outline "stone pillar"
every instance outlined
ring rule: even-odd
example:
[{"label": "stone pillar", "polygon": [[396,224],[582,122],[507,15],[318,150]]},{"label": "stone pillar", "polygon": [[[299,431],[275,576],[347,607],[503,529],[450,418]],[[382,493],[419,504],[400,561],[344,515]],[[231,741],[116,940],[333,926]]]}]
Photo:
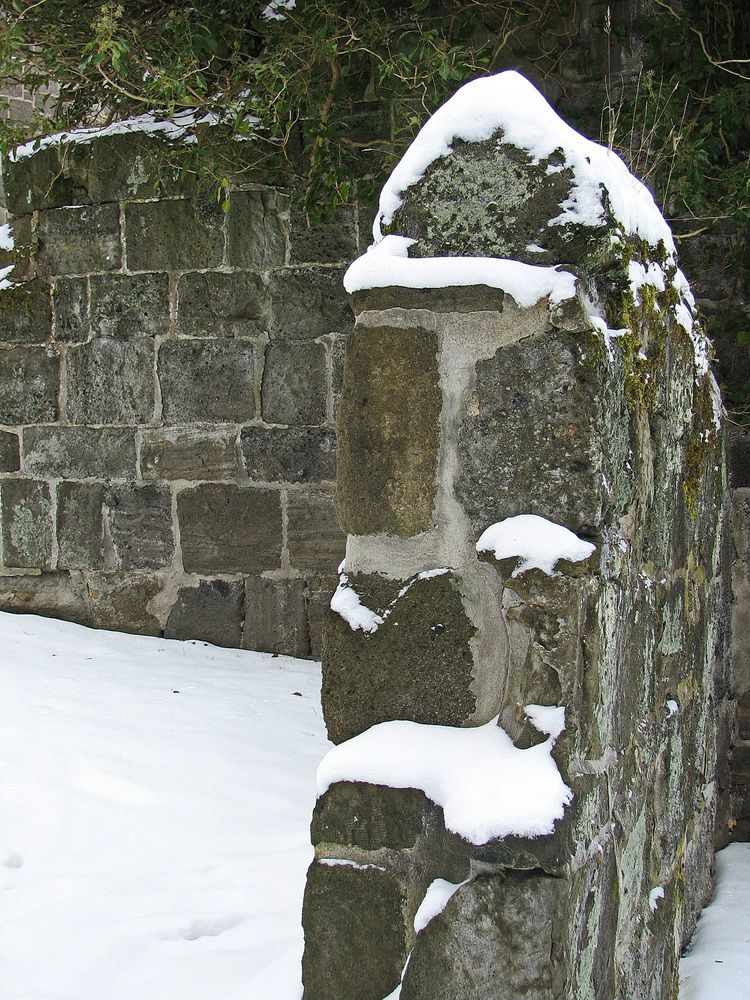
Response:
[{"label": "stone pillar", "polygon": [[[339,420],[337,502],[348,550],[323,638],[323,709],[335,749],[323,765],[312,830],[316,852],[305,896],[304,1000],[443,1000],[533,997],[537,1000],[664,997],[675,992],[679,953],[709,892],[715,809],[716,713],[714,690],[723,472],[720,400],[689,290],[676,265],[671,235],[647,192],[602,150],[565,127],[524,80],[504,74],[466,87],[430,121],[382,193],[379,227],[388,237],[351,267],[347,279],[357,319],[348,350]],[[508,821],[501,834],[473,831],[444,788],[452,747],[476,727],[498,724],[521,765],[546,753],[567,790],[563,807],[543,830]],[[485,761],[466,756],[466,786],[475,783]],[[532,778],[514,794],[531,802],[542,793]],[[412,758],[421,742],[435,749],[434,761]],[[501,820],[517,803],[492,802]],[[517,130],[519,101],[526,111],[525,129]]]}]

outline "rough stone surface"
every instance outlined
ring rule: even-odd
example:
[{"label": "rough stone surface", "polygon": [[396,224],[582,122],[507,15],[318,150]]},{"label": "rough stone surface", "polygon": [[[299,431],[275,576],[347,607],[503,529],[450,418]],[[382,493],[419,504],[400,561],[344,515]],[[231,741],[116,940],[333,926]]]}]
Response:
[{"label": "rough stone surface", "polygon": [[33,475],[42,477],[82,479],[92,477],[127,479],[134,478],[136,473],[135,433],[133,429],[47,426],[24,427],[23,436],[23,460],[26,471]]},{"label": "rough stone surface", "polygon": [[134,202],[125,204],[125,235],[127,251],[127,267],[134,271],[155,271],[218,267],[222,262],[224,245],[223,218],[215,200],[205,199],[200,201],[188,200],[157,201],[142,203]]},{"label": "rough stone surface", "polygon": [[435,497],[439,438],[440,391],[438,384],[437,339],[435,333],[415,328],[408,344],[404,344],[397,330],[383,326],[353,333],[347,347],[347,369],[338,421],[338,484],[337,499],[340,524],[350,534],[392,533],[405,538],[430,528]]},{"label": "rough stone surface", "polygon": [[258,191],[232,191],[230,198],[227,232],[227,256],[229,265],[251,269],[264,269],[285,264],[288,237],[286,217],[288,213],[288,197],[281,193],[268,190]]},{"label": "rough stone surface", "polygon": [[159,569],[171,562],[174,549],[171,494],[166,488],[151,484],[142,487],[129,484],[111,486],[107,491],[105,499],[105,517],[107,528],[107,536],[111,545],[108,569],[117,570],[132,570]]},{"label": "rough stone surface", "polygon": [[159,593],[162,584],[156,576],[143,573],[91,573],[87,579],[87,596],[90,619],[100,627],[136,634],[159,635],[163,632],[158,618],[149,610],[150,603]]},{"label": "rough stone surface", "polygon": [[247,474],[251,480],[264,482],[316,483],[326,481],[334,482],[336,475],[336,437],[331,429],[309,427],[277,428],[245,427],[241,433],[241,443]]},{"label": "rough stone surface", "polygon": [[[303,962],[304,1000],[371,1000],[388,996],[398,984],[407,954],[402,914],[403,892],[397,880],[390,874],[375,868],[357,869],[343,865],[331,867],[314,862],[309,870],[303,906],[303,922],[306,933],[306,947]],[[318,954],[328,954],[330,961],[325,967],[310,958]]]},{"label": "rough stone surface", "polygon": [[58,413],[59,369],[59,358],[56,352],[40,347],[17,347],[0,350],[0,424],[15,425],[56,420]]},{"label": "rough stone surface", "polygon": [[18,435],[14,433],[5,431],[0,431],[0,472],[8,473],[18,471],[20,467],[20,444]]},{"label": "rough stone surface", "polygon": [[40,213],[37,232],[38,245],[37,260],[37,270],[40,275],[61,275],[118,270],[122,262],[118,207],[115,203],[81,208],[62,208]]},{"label": "rough stone surface", "polygon": [[237,468],[236,443],[236,431],[189,426],[176,428],[162,428],[144,431],[140,449],[140,465],[142,478],[150,480],[231,480],[235,478]]},{"label": "rough stone surface", "polygon": [[274,424],[291,424],[318,425],[324,422],[326,414],[326,353],[323,344],[305,342],[286,342],[278,344],[270,344],[266,351],[262,388],[262,416],[265,421]]},{"label": "rough stone surface", "polygon": [[34,279],[0,290],[0,342],[12,344],[42,344],[50,338],[52,317],[49,283]]},{"label": "rough stone surface", "polygon": [[100,570],[104,568],[104,525],[103,512],[105,489],[103,483],[86,483],[70,481],[60,483],[57,496],[58,567],[63,569],[82,570],[87,569]]},{"label": "rough stone surface", "polygon": [[[457,588],[447,573],[427,580],[414,579],[405,595],[398,597],[403,584],[380,577],[350,577],[350,582],[359,595],[361,603],[383,616],[387,608],[389,614],[375,632],[365,636],[361,630],[354,630],[344,618],[332,611],[325,618],[323,640],[323,709],[329,736],[337,744],[381,722],[396,718],[437,725],[460,725],[470,718],[476,705],[472,687],[472,655],[470,645],[475,629],[467,617]],[[394,671],[393,663],[409,663],[408,672]]]},{"label": "rough stone surface", "polygon": [[232,422],[252,419],[255,413],[253,345],[243,341],[219,341],[190,340],[177,342],[164,342],[159,349],[158,364],[164,419],[168,423],[179,423],[187,421],[214,422]]},{"label": "rough stone surface", "polygon": [[333,494],[326,492],[290,491],[287,500],[287,538],[291,566],[303,572],[320,572],[327,571],[333,574],[344,557],[346,538],[338,524]]},{"label": "rough stone surface", "polygon": [[209,573],[255,573],[278,568],[281,560],[282,535],[280,498],[278,492],[219,484],[212,485],[207,484],[182,491],[178,497],[178,516],[184,568],[188,572]]},{"label": "rough stone surface", "polygon": [[69,420],[77,424],[140,424],[150,422],[153,417],[155,393],[154,376],[154,346],[149,338],[139,338],[131,340],[100,339],[81,345],[72,346],[66,351],[67,385],[66,413]]},{"label": "rough stone surface", "polygon": [[273,272],[270,281],[270,288],[272,305],[271,336],[275,339],[312,339],[334,332],[345,333],[351,329],[352,315],[342,283],[342,271],[338,268],[314,268],[288,267]]},{"label": "rough stone surface", "polygon": [[62,342],[70,342],[74,343],[86,341],[89,335],[87,282],[85,278],[56,279],[54,286],[53,297],[55,324],[55,340]]},{"label": "rough stone surface", "polygon": [[177,326],[181,334],[193,337],[252,337],[262,333],[267,325],[267,310],[266,291],[262,278],[257,274],[243,272],[235,273],[220,273],[202,272],[182,275],[177,283]]},{"label": "rough stone surface", "polygon": [[277,580],[250,576],[245,583],[245,616],[243,642],[244,648],[294,656],[310,656],[310,640],[304,599],[305,593],[304,581],[299,579]]},{"label": "rough stone surface", "polygon": [[301,201],[292,205],[291,228],[291,260],[292,264],[305,263],[332,263],[349,262],[358,252],[356,215],[354,205],[342,205],[337,207],[331,216],[320,222],[312,223],[307,219]]},{"label": "rough stone surface", "polygon": [[93,337],[123,339],[137,337],[153,337],[166,334],[169,328],[169,282],[167,274],[151,273],[153,274],[92,276],[90,280],[90,324]]},{"label": "rough stone surface", "polygon": [[323,843],[352,845],[366,851],[385,849],[406,850],[416,847],[425,830],[428,819],[436,807],[423,792],[415,789],[398,789],[355,782],[336,782],[317,801],[311,825],[311,838],[314,846]]},{"label": "rough stone surface", "polygon": [[166,638],[199,640],[220,646],[237,647],[241,642],[244,601],[244,588],[241,582],[233,582],[222,580],[201,580],[197,587],[182,587],[167,619],[164,634]]},{"label": "rough stone surface", "polygon": [[50,568],[52,555],[52,527],[50,490],[47,483],[23,479],[0,481],[0,540],[2,544],[2,566],[12,568]]}]

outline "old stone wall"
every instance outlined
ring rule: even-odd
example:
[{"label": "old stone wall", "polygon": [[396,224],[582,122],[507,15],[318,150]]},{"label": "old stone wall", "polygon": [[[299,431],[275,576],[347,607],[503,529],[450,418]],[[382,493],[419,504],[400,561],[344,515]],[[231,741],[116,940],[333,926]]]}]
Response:
[{"label": "old stone wall", "polygon": [[0,292],[0,608],[55,615],[94,625],[293,654],[319,655],[320,620],[344,546],[334,509],[336,442],[333,424],[351,312],[341,284],[341,265],[359,246],[357,208],[343,207],[330,225],[310,229],[290,192],[259,185],[233,190],[226,214],[211,190],[200,191],[188,181],[158,184],[147,165],[148,138],[126,135],[100,139],[89,145],[49,148],[5,167],[6,191],[16,249],[3,255],[3,265],[14,263],[12,286]]}]

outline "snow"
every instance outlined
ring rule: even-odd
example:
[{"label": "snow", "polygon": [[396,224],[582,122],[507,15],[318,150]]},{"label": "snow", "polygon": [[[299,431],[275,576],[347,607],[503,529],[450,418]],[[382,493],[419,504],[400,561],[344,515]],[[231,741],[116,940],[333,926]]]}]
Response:
[{"label": "snow", "polygon": [[562,818],[565,806],[572,801],[572,792],[564,783],[552,757],[553,737],[529,749],[518,749],[495,719],[480,727],[464,728],[421,724],[407,721],[384,722],[333,748],[320,763],[317,779],[319,796],[337,781],[359,781],[399,788],[418,788],[443,809],[446,827],[477,846],[508,835],[535,837],[552,833],[556,821]]},{"label": "snow", "polygon": [[10,265],[0,269],[0,290],[3,290],[12,287],[13,283],[10,279],[10,273],[12,272],[14,265]]},{"label": "snow", "polygon": [[679,712],[679,705],[677,701],[673,699],[666,700],[666,705],[668,717],[676,716]]},{"label": "snow", "polygon": [[18,161],[29,157],[42,149],[67,143],[78,144],[87,144],[104,137],[133,133],[153,135],[158,134],[163,138],[193,143],[198,141],[193,130],[196,126],[218,124],[218,116],[212,112],[198,116],[194,110],[185,110],[175,113],[170,119],[165,119],[162,114],[149,112],[141,115],[114,122],[108,125],[76,129],[34,139],[13,149],[9,155],[10,161]]},{"label": "snow", "polygon": [[477,552],[492,552],[497,560],[514,557],[521,560],[511,575],[515,577],[531,569],[539,569],[547,575],[553,576],[556,563],[561,559],[577,562],[587,559],[596,548],[593,544],[582,539],[566,528],[538,515],[524,514],[505,519],[490,526],[483,532],[476,545]]},{"label": "snow", "polygon": [[533,704],[523,706],[527,716],[537,730],[551,737],[553,741],[558,739],[565,727],[565,706],[544,706]]},{"label": "snow", "polygon": [[404,192],[419,181],[435,160],[451,154],[453,143],[458,139],[468,142],[483,141],[502,131],[502,140],[526,151],[534,162],[539,162],[561,148],[567,166],[573,173],[571,196],[562,206],[561,214],[549,222],[551,226],[574,223],[597,227],[604,221],[603,188],[606,192],[613,214],[626,234],[640,237],[653,246],[662,241],[669,252],[675,251],[672,234],[646,187],[632,176],[622,160],[612,151],[585,138],[564,122],[531,83],[514,70],[474,80],[466,84],[431,116],[394,170],[382,191],[379,210],[373,229],[375,242],[380,241],[383,226],[391,223],[394,215],[403,202]]},{"label": "snow", "polygon": [[6,224],[0,226],[0,250],[7,251],[12,251],[15,246],[12,230],[10,224]]},{"label": "snow", "polygon": [[502,290],[513,297],[520,307],[529,308],[547,296],[553,306],[576,295],[576,277],[569,272],[548,266],[533,265],[502,258],[474,257],[442,257],[408,258],[408,247],[416,242],[406,237],[390,235],[370,247],[368,251],[351,264],[344,277],[344,287],[349,294],[362,290],[391,286],[425,289],[459,286],[484,285]]},{"label": "snow", "polygon": [[300,915],[306,869],[310,861],[309,824],[315,797],[314,771],[327,746],[319,705],[320,665],[289,658],[91,630],[42,618],[1,614],[0,778],[3,790],[0,800],[0,997],[16,1000],[299,1000],[302,939]]},{"label": "snow", "polygon": [[664,292],[666,287],[664,273],[660,265],[654,261],[646,267],[637,261],[631,261],[628,265],[628,272],[629,282],[636,304],[640,302],[640,290],[643,286],[648,285],[655,288],[659,291]]},{"label": "snow", "polygon": [[649,907],[652,913],[655,913],[658,907],[660,899],[663,899],[665,894],[663,886],[659,885],[651,889],[649,896]]},{"label": "snow", "polygon": [[687,952],[680,962],[680,1000],[747,1000],[750,981],[750,843],[734,843],[717,853],[715,894],[713,900],[702,912]]},{"label": "snow", "polygon": [[274,0],[263,10],[262,17],[267,20],[284,20],[286,16],[282,11],[293,10],[296,6],[296,0]]},{"label": "snow", "polygon": [[428,888],[424,898],[417,911],[414,918],[414,929],[418,933],[423,929],[438,915],[442,912],[450,899],[463,885],[467,884],[468,880],[455,884],[439,878],[432,882]]},{"label": "snow", "polygon": [[392,613],[397,603],[411,588],[419,580],[427,580],[451,571],[447,568],[436,568],[421,572],[400,589],[395,599],[390,603],[381,616],[363,604],[359,596],[352,586],[347,575],[343,572],[345,564],[339,566],[339,583],[330,605],[331,609],[345,619],[354,631],[361,629],[365,634],[371,634],[377,630]]}]

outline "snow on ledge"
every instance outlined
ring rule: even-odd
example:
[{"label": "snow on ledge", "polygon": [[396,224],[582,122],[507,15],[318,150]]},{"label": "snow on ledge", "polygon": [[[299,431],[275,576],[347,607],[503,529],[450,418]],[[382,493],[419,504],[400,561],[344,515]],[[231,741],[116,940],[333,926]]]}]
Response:
[{"label": "snow on ledge", "polygon": [[362,603],[359,595],[352,586],[344,570],[345,562],[339,566],[339,583],[330,604],[330,609],[346,620],[352,630],[362,630],[366,635],[376,631],[392,613],[397,603],[411,588],[417,581],[430,579],[450,572],[449,568],[436,568],[421,572],[403,586],[381,615],[371,609]]},{"label": "snow on ledge", "polygon": [[472,844],[481,845],[498,838],[514,835],[533,838],[551,834],[574,795],[564,782],[551,755],[554,737],[527,749],[518,749],[495,719],[480,727],[464,728],[422,724],[406,721],[384,722],[333,748],[321,762],[317,774],[318,794],[322,795],[334,783],[343,781],[364,782],[392,787],[421,789],[432,801],[443,808],[446,827]]},{"label": "snow on ledge", "polygon": [[579,224],[596,227],[604,221],[602,187],[606,192],[613,215],[627,234],[641,237],[654,247],[662,240],[669,253],[675,250],[672,234],[647,188],[631,174],[622,159],[611,150],[584,137],[561,119],[534,85],[514,70],[474,80],[464,85],[430,117],[393,171],[381,193],[379,211],[373,226],[374,240],[380,241],[383,225],[389,225],[403,202],[403,192],[418,182],[436,159],[450,155],[454,141],[481,142],[502,131],[502,139],[527,152],[534,163],[544,160],[557,150],[562,150],[566,166],[572,170],[573,180],[570,196],[561,206],[562,212],[549,225]]},{"label": "snow on ledge", "polygon": [[421,289],[483,285],[502,290],[512,296],[521,308],[529,308],[547,296],[553,306],[576,295],[576,278],[572,273],[549,266],[532,265],[509,259],[482,257],[446,257],[408,258],[408,249],[415,241],[406,237],[390,235],[368,248],[367,252],[352,263],[344,277],[344,287],[349,294],[363,290],[393,286]]},{"label": "snow on ledge", "polygon": [[549,576],[555,575],[555,566],[560,559],[577,562],[587,559],[596,548],[593,544],[582,539],[565,527],[537,515],[523,514],[505,519],[492,525],[485,530],[476,544],[477,552],[492,552],[497,560],[516,556],[522,561],[512,572],[512,578],[535,567]]},{"label": "snow on ledge", "polygon": [[422,901],[416,912],[413,923],[415,932],[419,933],[437,916],[444,910],[450,899],[456,892],[471,880],[467,879],[459,883],[452,883],[438,877],[430,884]]}]

